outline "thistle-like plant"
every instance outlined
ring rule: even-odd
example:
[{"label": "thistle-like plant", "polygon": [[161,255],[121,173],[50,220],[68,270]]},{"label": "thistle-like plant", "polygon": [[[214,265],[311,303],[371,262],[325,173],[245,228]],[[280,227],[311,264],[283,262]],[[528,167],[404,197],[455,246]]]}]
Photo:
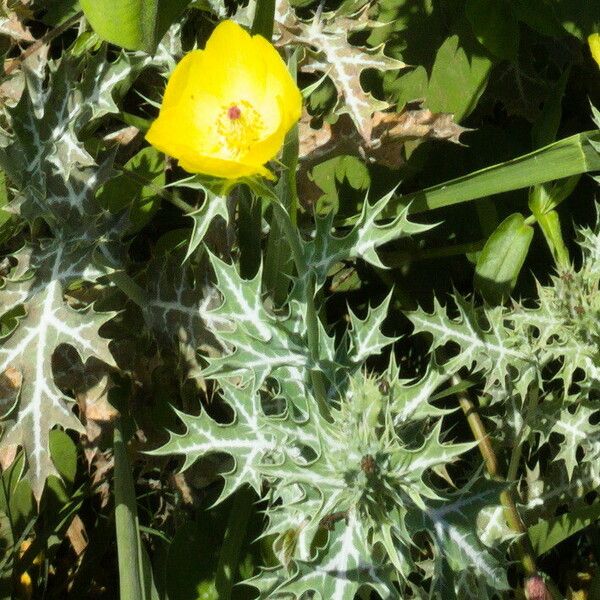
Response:
[{"label": "thistle-like plant", "polygon": [[[306,242],[296,238],[298,274],[284,309],[273,313],[264,305],[260,271],[252,280],[243,280],[235,266],[210,257],[222,303],[209,313],[213,334],[227,350],[220,357],[209,359],[203,375],[216,380],[223,401],[234,411],[231,423],[218,423],[204,411],[197,417],[179,413],[187,431],[175,435],[155,453],[185,455],[184,468],[212,453],[228,453],[233,459],[233,466],[224,476],[222,499],[244,485],[251,485],[267,502],[268,525],[264,535],[274,536],[273,547],[281,565],[264,571],[250,582],[261,591],[261,597],[300,597],[307,592],[323,598],[348,599],[363,588],[374,588],[382,597],[401,598],[407,590],[422,594],[453,590],[462,598],[474,580],[477,589],[500,590],[508,587],[501,554],[483,546],[477,535],[477,516],[484,507],[497,504],[503,486],[475,475],[456,493],[443,484],[444,469],[473,447],[473,442],[453,443],[443,426],[446,413],[429,401],[454,372],[440,369],[433,360],[425,377],[413,382],[402,380],[394,359],[383,374],[369,374],[364,362],[395,341],[380,331],[389,308],[389,297],[362,319],[351,313],[349,329],[337,340],[322,328],[314,309],[315,279],[319,288],[333,262],[359,257],[378,264],[375,247],[390,240],[424,228],[407,221],[405,213],[386,226],[375,225],[375,219],[390,197],[371,205],[366,201],[359,222],[343,238],[331,234],[331,216],[318,222],[316,239]],[[318,332],[317,353],[312,352],[310,338]],[[420,573],[420,583],[409,580],[410,573]],[[282,219],[287,218],[282,208],[274,206]]]},{"label": "thistle-like plant", "polygon": [[[64,344],[75,348],[83,360],[92,356],[114,365],[107,339],[99,332],[116,314],[95,312],[94,300],[118,286],[136,304],[156,338],[156,361],[175,355],[184,376],[212,379],[217,401],[228,408],[191,415],[176,409],[183,427],[152,454],[183,456],[183,469],[213,454],[226,454],[221,501],[247,486],[260,497],[266,516],[265,532],[276,562],[246,581],[263,598],[352,600],[376,595],[382,598],[484,598],[507,597],[510,541],[550,516],[558,502],[581,503],[584,493],[600,486],[597,400],[600,386],[600,228],[580,230],[581,261],[538,288],[538,301],[491,307],[457,293],[448,307],[436,300],[433,310],[406,313],[416,332],[431,339],[424,375],[408,380],[401,371],[389,325],[393,293],[360,316],[348,309],[347,327],[325,323],[326,281],[337,264],[359,261],[384,270],[376,249],[385,244],[427,231],[387,196],[365,202],[344,230],[335,230],[336,214],[316,215],[312,232],[300,231],[289,205],[294,205],[294,133],[287,138],[278,185],[244,180],[263,201],[270,228],[268,248],[293,254],[294,270],[280,269],[275,294],[261,266],[252,278],[244,277],[234,258],[248,251],[247,241],[224,251],[234,262],[219,258],[214,247],[201,245],[215,217],[244,226],[231,201],[248,198],[206,191],[202,207],[169,197],[193,221],[185,254],[174,237],[148,244],[158,255],[141,266],[125,250],[132,235],[126,214],[111,214],[98,192],[113,176],[115,154],[91,134],[101,118],[118,111],[116,98],[144,65],[175,64],[173,53],[162,46],[155,57],[121,53],[110,63],[104,50],[78,58],[70,52],[27,75],[28,83],[20,100],[1,114],[0,163],[14,194],[8,256],[1,264],[0,375],[11,374],[21,387],[1,399],[2,444],[22,447],[18,464],[39,502],[49,476],[58,474],[49,446],[52,428],[83,429],[57,373],[56,351]],[[387,105],[364,91],[359,77],[365,69],[392,70],[404,66],[378,49],[350,45],[347,33],[372,27],[359,1],[309,22],[302,20],[283,2],[276,25],[281,40],[306,49],[301,68],[330,76],[338,92],[338,112],[349,112],[365,143],[370,139],[372,114]],[[217,109],[228,140],[245,146],[263,126],[258,120],[249,128],[243,99],[228,98]],[[467,387],[492,428],[471,438],[458,423],[462,418],[454,401]],[[484,472],[477,452],[488,443],[496,448],[498,463],[507,463],[506,478]],[[262,173],[263,162],[275,155],[295,117],[277,130],[277,143],[243,174]],[[523,528],[508,529],[505,508],[523,517]],[[117,481],[127,470],[126,452],[121,452]],[[173,113],[182,141],[188,142],[189,133]],[[201,253],[208,262],[208,274],[197,268]],[[203,187],[199,178],[174,184]],[[550,469],[542,459],[544,452],[555,460]],[[126,376],[137,377],[133,366],[125,364]],[[132,481],[129,507],[136,507]],[[374,369],[383,353],[385,368]],[[210,356],[202,350],[214,341]]]}]

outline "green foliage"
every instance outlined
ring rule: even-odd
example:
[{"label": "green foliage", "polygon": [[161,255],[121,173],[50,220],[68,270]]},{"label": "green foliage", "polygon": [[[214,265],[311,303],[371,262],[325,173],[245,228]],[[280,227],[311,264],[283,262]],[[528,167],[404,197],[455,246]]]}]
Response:
[{"label": "green foliage", "polygon": [[[116,109],[111,96],[110,78],[126,76],[129,66],[126,61],[108,65],[102,61],[91,61],[84,72],[81,85],[69,90],[69,78],[76,75],[78,67],[65,58],[58,66],[48,90],[36,87],[32,89],[32,97],[27,94],[9,115],[13,133],[0,152],[0,160],[12,180],[21,185],[21,193],[12,204],[25,219],[43,218],[54,232],[54,238],[37,240],[16,254],[17,266],[5,281],[3,313],[24,306],[25,317],[0,350],[0,373],[11,367],[20,371],[23,380],[20,398],[10,412],[4,438],[5,444],[19,444],[25,449],[29,467],[26,474],[36,498],[40,499],[47,477],[56,472],[49,454],[48,433],[55,426],[82,430],[64,395],[55,385],[52,370],[52,356],[57,345],[68,344],[75,347],[85,361],[93,355],[112,363],[107,341],[97,331],[111,316],[75,310],[64,302],[63,294],[71,284],[94,280],[107,273],[113,260],[114,240],[119,231],[114,219],[98,206],[94,197],[97,189],[110,175],[112,157],[108,155],[98,167],[90,166],[94,161],[76,137],[84,122]],[[42,92],[47,100],[36,117],[35,97]]]},{"label": "green foliage", "polygon": [[524,217],[519,213],[515,213],[505,219],[490,236],[478,258],[475,273],[475,286],[487,301],[496,304],[507,298],[514,287],[525,260],[533,237],[534,229],[525,222]]},{"label": "green foliage", "polygon": [[[270,485],[267,534],[275,536],[274,548],[282,566],[254,580],[263,597],[296,596],[313,589],[323,597],[349,598],[364,585],[372,587],[386,597],[399,597],[393,579],[408,587],[407,575],[413,570],[412,538],[424,529],[431,537],[433,586],[450,587],[458,572],[469,570],[472,577],[497,590],[507,585],[498,559],[478,541],[474,520],[481,509],[498,501],[499,487],[479,481],[467,486],[465,494],[450,495],[433,484],[431,473],[450,464],[473,446],[443,441],[441,412],[428,404],[429,395],[452,374],[429,376],[417,385],[407,386],[398,381],[398,371],[394,364],[376,379],[355,368],[368,357],[379,353],[394,340],[379,333],[389,303],[385,302],[368,313],[364,321],[351,314],[351,327],[337,347],[323,331],[316,364],[307,351],[306,301],[298,297],[298,285],[290,299],[288,313],[280,317],[267,311],[261,299],[260,273],[252,280],[243,280],[235,268],[213,257],[212,263],[222,304],[210,313],[214,336],[230,351],[210,362],[203,375],[218,379],[224,400],[235,413],[230,424],[218,423],[204,411],[197,417],[178,413],[186,427],[185,433],[175,434],[156,454],[184,454],[186,469],[198,459],[217,452],[226,452],[234,459],[234,466],[225,476],[222,498],[246,483],[259,493],[266,481]],[[321,251],[308,253],[307,265],[319,272],[321,264],[363,255],[364,236],[350,234],[343,245],[324,244]],[[310,374],[315,368],[328,375],[329,419],[315,411],[316,401]],[[326,547],[315,555],[311,549],[325,530],[330,530]],[[384,235],[368,243],[371,250],[388,240]],[[361,579],[350,575],[355,571],[363,574]],[[425,429],[414,426],[425,421]]]},{"label": "green foliage", "polygon": [[[554,277],[551,285],[538,287],[539,304],[531,309],[515,303],[510,307],[477,307],[457,294],[455,301],[459,315],[453,319],[437,302],[432,315],[420,310],[408,315],[418,331],[428,332],[433,338],[433,349],[451,342],[458,344],[461,350],[444,364],[444,368],[466,367],[481,372],[493,401],[504,401],[515,396],[519,405],[526,405],[532,397],[544,400],[534,406],[535,413],[531,418],[529,436],[534,430],[541,433],[540,444],[551,444],[551,434],[557,434],[562,440],[555,459],[563,462],[570,479],[577,465],[584,465],[593,479],[597,476],[595,462],[598,456],[596,426],[590,420],[598,410],[588,399],[600,386],[600,355],[598,351],[600,298],[598,291],[600,283],[599,254],[600,228],[580,230],[579,241],[584,254],[580,269],[570,268]],[[549,379],[546,372],[549,367],[554,375]],[[577,458],[578,449],[584,456]],[[556,389],[552,383],[560,383]]]},{"label": "green foliage", "polygon": [[[597,561],[591,560],[598,523],[600,384],[600,228],[593,214],[594,181],[580,175],[600,171],[600,131],[590,130],[588,96],[596,101],[597,68],[584,41],[600,24],[597,8],[579,0],[325,2],[321,7],[302,2],[265,3],[80,1],[65,0],[5,1],[0,8],[0,47],[7,75],[0,86],[0,549],[0,595],[8,597],[172,598],[405,599],[522,598],[527,577],[543,574],[555,598],[572,594],[569,570],[583,570],[598,581]],[[221,182],[187,174],[143,140],[171,71],[186,51],[203,45],[214,24],[228,15],[281,46],[311,112],[287,138],[281,161],[269,165],[280,181]],[[443,120],[464,124],[464,146],[443,144],[430,130]],[[351,153],[347,144],[362,137],[361,146]],[[339,127],[348,112],[351,133]]]},{"label": "green foliage", "polygon": [[119,0],[115,1],[95,0],[80,0],[82,8],[86,17],[99,36],[110,42],[131,50],[143,50],[150,53],[154,51],[170,25],[183,11],[191,0]]},{"label": "green foliage", "polygon": [[519,30],[517,22],[514,16],[509,2],[495,2],[488,0],[468,0],[465,10],[468,19],[479,42],[494,55],[501,59],[516,60],[519,48]]}]

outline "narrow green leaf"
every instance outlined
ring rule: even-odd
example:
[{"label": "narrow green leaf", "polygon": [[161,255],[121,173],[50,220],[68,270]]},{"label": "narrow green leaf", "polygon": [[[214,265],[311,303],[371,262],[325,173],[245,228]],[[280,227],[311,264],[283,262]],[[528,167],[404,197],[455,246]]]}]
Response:
[{"label": "narrow green leaf", "polygon": [[146,600],[144,583],[141,541],[139,536],[137,508],[132,472],[126,449],[121,422],[119,419],[114,432],[114,483],[115,505],[115,520],[118,556],[120,595],[121,600]]},{"label": "narrow green leaf", "polygon": [[529,193],[529,207],[538,222],[553,256],[558,265],[565,266],[569,264],[569,253],[563,239],[559,215],[554,209],[569,196],[579,181],[579,175],[574,176],[551,183],[536,185]]},{"label": "narrow green leaf", "polygon": [[5,210],[8,204],[8,196],[6,184],[6,177],[3,171],[0,171],[0,227],[6,223],[11,217],[10,213]]},{"label": "narrow green leaf", "polygon": [[542,555],[573,535],[577,533],[589,525],[600,519],[600,501],[589,506],[580,507],[553,519],[544,520],[528,528],[528,533],[532,544],[537,555]]},{"label": "narrow green leaf", "polygon": [[272,37],[273,33],[275,9],[275,0],[257,0],[252,27],[252,35],[258,34],[270,41]]},{"label": "narrow green leaf", "polygon": [[[414,214],[465,202],[579,174],[600,171],[600,156],[593,145],[600,143],[600,130],[594,130],[565,138],[538,150],[511,160],[488,167],[412,194],[392,199],[386,208],[382,217],[390,218],[401,213],[405,207],[409,205],[409,213]],[[337,225],[349,225],[357,220],[353,217]]]},{"label": "narrow green leaf", "polygon": [[[579,180],[579,175],[555,182],[536,185],[530,190],[529,199],[529,207],[536,219],[541,229],[556,263],[564,267],[569,264],[569,253],[563,239],[560,218],[554,208],[568,197]],[[569,67],[561,76],[544,104],[543,109],[532,130],[532,138],[534,147],[539,147],[555,141],[562,114],[562,101],[570,72]]]},{"label": "narrow green leaf", "polygon": [[153,52],[160,40],[171,24],[185,8],[189,4],[189,0],[81,0],[81,7],[86,17],[97,34],[108,42],[118,45],[130,50],[143,50],[147,52]]},{"label": "narrow green leaf", "polygon": [[476,267],[474,284],[488,302],[498,304],[509,295],[516,282],[517,278],[525,260],[533,235],[533,229],[525,223],[524,217],[519,213],[514,213],[505,219],[497,228],[488,240],[479,256]]},{"label": "narrow green leaf", "polygon": [[[4,514],[10,522],[10,531],[2,531],[2,538],[6,539],[7,534],[11,534],[10,539],[14,542],[20,537],[27,524],[33,520],[35,508],[33,495],[29,482],[22,477],[25,467],[25,458],[24,453],[20,452],[11,465],[2,472],[0,479],[0,515]],[[13,534],[16,539],[12,540]]]},{"label": "narrow green leaf", "polygon": [[75,444],[68,434],[61,430],[56,429],[50,432],[49,441],[50,454],[58,472],[62,478],[51,477],[48,481],[47,486],[54,497],[53,502],[59,501],[64,504],[68,502],[72,491],[71,489],[74,482],[77,469],[77,448]]},{"label": "narrow green leaf", "polygon": [[246,486],[240,489],[235,496],[224,535],[215,578],[215,586],[219,600],[230,600],[235,597],[233,593],[233,587],[238,574],[239,563],[242,551],[249,519],[253,511],[253,504],[257,497],[250,488]]},{"label": "narrow green leaf", "polygon": [[554,142],[556,139],[562,113],[562,101],[571,70],[568,68],[564,72],[545,101],[542,111],[532,128],[532,138],[534,147],[538,148]]}]

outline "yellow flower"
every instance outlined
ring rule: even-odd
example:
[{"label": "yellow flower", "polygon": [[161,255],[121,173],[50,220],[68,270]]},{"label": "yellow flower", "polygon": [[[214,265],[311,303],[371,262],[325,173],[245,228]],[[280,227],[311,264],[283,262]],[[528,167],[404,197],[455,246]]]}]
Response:
[{"label": "yellow flower", "polygon": [[205,49],[189,52],[176,67],[168,82],[159,115],[145,137],[156,148],[178,159],[180,165],[189,172],[229,179],[258,175],[273,177],[263,164],[276,157],[283,144],[285,135],[300,117],[302,100],[300,92],[275,48],[261,36],[251,36],[233,21],[224,21],[217,26],[207,42]]},{"label": "yellow flower", "polygon": [[598,65],[600,66],[600,33],[593,33],[588,38],[588,42],[592,56]]}]

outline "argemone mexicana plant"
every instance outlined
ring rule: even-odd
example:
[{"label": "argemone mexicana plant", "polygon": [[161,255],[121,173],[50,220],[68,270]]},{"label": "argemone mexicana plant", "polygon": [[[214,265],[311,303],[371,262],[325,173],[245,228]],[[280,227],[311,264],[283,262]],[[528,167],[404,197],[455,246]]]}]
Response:
[{"label": "argemone mexicana plant", "polygon": [[[17,92],[1,111],[0,162],[11,203],[0,205],[0,403],[2,464],[16,458],[0,475],[0,543],[9,550],[0,565],[0,586],[21,581],[33,596],[60,570],[56,559],[76,535],[66,532],[75,514],[104,521],[98,537],[116,531],[120,593],[123,600],[175,599],[183,584],[212,600],[251,596],[266,600],[451,600],[562,597],[542,557],[598,519],[600,356],[600,228],[591,216],[568,241],[556,208],[575,190],[578,175],[600,169],[599,129],[558,140],[552,127],[564,90],[558,84],[536,144],[516,159],[438,183],[437,174],[423,173],[427,188],[402,196],[389,170],[420,161],[418,144],[430,138],[456,141],[475,124],[426,105],[464,85],[472,89],[456,110],[464,117],[474,107],[493,69],[487,52],[508,52],[498,45],[468,58],[455,34],[440,44],[431,73],[422,68],[409,72],[428,98],[393,108],[389,87],[408,57],[386,45],[378,8],[358,1],[297,10],[290,3],[250,2],[226,20],[224,4],[195,2],[157,48],[155,42],[188,4],[147,0],[140,29],[129,19],[115,33],[101,11],[81,3],[97,30],[33,63],[24,55],[15,64]],[[192,511],[203,524],[226,520],[215,574],[204,589],[193,576],[182,583],[178,550],[187,555]],[[458,245],[450,214],[464,203],[479,199],[478,218],[490,217],[493,194],[532,187],[521,208],[486,230],[485,238]],[[468,253],[476,263],[474,281],[440,288],[432,277],[421,282],[426,292],[411,297],[402,286],[421,275],[412,262]],[[316,182],[328,151],[360,144],[325,174],[338,195],[337,204],[301,196],[302,170],[309,162]],[[510,298],[523,266],[539,241],[552,264],[524,298]],[[78,15],[49,31],[44,40],[68,41],[74,23],[87,27]],[[596,40],[587,30],[578,37],[595,74]],[[241,544],[254,531],[261,548],[242,565]],[[340,303],[340,272],[349,272],[358,284]],[[2,31],[29,40],[16,13]],[[152,54],[109,49],[97,35]],[[83,568],[67,592],[75,597],[87,583]],[[470,1],[461,23],[477,24],[480,14]],[[204,538],[192,569],[209,559]],[[144,91],[159,112],[134,104]],[[374,184],[357,188],[354,167]],[[85,433],[85,462],[74,441]],[[152,89],[134,83],[147,72]],[[186,475],[172,477],[177,459]],[[493,30],[473,38],[488,43]]]}]

